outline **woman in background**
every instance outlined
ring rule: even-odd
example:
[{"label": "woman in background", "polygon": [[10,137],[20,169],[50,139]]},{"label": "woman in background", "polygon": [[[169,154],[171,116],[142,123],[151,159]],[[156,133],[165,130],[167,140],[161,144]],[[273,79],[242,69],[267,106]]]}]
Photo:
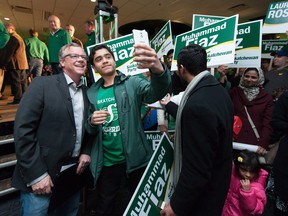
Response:
[{"label": "woman in background", "polygon": [[[268,146],[270,142],[270,137],[273,131],[271,125],[270,126],[272,116],[273,108],[273,101],[272,96],[265,92],[262,86],[264,82],[264,76],[262,70],[259,68],[247,68],[244,72],[242,76],[238,87],[234,88],[229,91],[230,96],[234,105],[234,115],[239,116],[243,123],[242,128],[238,136],[234,141],[242,143],[256,145],[258,146],[257,153],[264,156],[267,152]],[[251,120],[249,122],[249,115]],[[253,125],[255,126],[253,130]]]}]

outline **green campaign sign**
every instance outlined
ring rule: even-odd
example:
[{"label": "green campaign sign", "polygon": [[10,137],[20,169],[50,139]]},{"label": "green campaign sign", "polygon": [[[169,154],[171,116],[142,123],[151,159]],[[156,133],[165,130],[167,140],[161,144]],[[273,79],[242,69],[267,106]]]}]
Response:
[{"label": "green campaign sign", "polygon": [[197,29],[198,28],[212,24],[221,20],[227,17],[219,16],[203,15],[197,14],[193,14],[192,29],[193,30]]},{"label": "green campaign sign", "polygon": [[[119,37],[115,39],[109,40],[102,43],[100,44],[105,44],[110,48],[114,55],[116,63],[116,69],[123,73],[127,75],[133,75],[145,72],[148,69],[138,69],[137,67],[137,63],[133,61],[133,57],[134,47],[133,48],[134,42],[133,36],[134,35],[130,34],[125,36]],[[92,49],[92,48],[97,44],[90,46],[86,49],[88,49],[88,53],[89,55]]]},{"label": "green campaign sign", "polygon": [[206,49],[207,55],[207,66],[209,67],[232,63],[234,62],[235,49],[236,43],[236,38],[238,19],[238,15],[237,15],[221,20],[208,26],[205,26],[182,34],[177,36],[176,39],[175,48],[171,70],[177,70],[177,63],[176,58],[181,49],[182,48],[190,44],[196,44],[200,45]]},{"label": "green campaign sign", "polygon": [[152,157],[138,185],[136,190],[125,211],[123,215],[126,216],[160,216],[160,207],[159,207],[162,203],[162,201],[169,202],[170,198],[172,195],[174,187],[173,186],[172,176],[173,156],[173,146],[166,135],[164,134],[161,139],[159,144]]},{"label": "green campaign sign", "polygon": [[280,2],[270,3],[269,7],[267,11],[263,27],[263,33],[285,33],[288,29],[288,1],[282,1],[284,2]]},{"label": "green campaign sign", "polygon": [[161,29],[150,42],[151,47],[156,51],[158,58],[160,58],[164,55],[166,55],[169,50],[174,48],[173,44],[172,35],[171,25],[171,21],[169,20]]},{"label": "green campaign sign", "polygon": [[236,46],[235,59],[233,64],[229,64],[230,69],[231,68],[254,67],[260,67],[261,63],[261,50],[262,32],[261,34],[262,26],[262,20],[259,20],[255,21],[245,23],[239,24],[238,25],[237,35],[236,42]]},{"label": "green campaign sign", "polygon": [[276,52],[280,50],[286,45],[288,44],[288,41],[286,40],[263,40],[262,43],[262,58],[270,58],[268,59],[274,58],[271,55],[272,52]]},{"label": "green campaign sign", "polygon": [[[157,148],[159,144],[159,143],[161,140],[163,133],[160,131],[145,131],[146,138],[148,142],[149,142],[152,147],[153,150],[155,151]],[[170,130],[168,131],[170,135],[174,134],[175,132],[175,130]]]}]

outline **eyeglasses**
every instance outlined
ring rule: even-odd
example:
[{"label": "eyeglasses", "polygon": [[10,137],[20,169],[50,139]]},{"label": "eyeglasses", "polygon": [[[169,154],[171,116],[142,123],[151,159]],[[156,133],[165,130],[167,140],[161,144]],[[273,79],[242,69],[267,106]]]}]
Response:
[{"label": "eyeglasses", "polygon": [[69,57],[74,60],[78,60],[80,58],[86,61],[88,61],[88,56],[84,55],[74,54],[68,54],[62,57],[64,58]]}]

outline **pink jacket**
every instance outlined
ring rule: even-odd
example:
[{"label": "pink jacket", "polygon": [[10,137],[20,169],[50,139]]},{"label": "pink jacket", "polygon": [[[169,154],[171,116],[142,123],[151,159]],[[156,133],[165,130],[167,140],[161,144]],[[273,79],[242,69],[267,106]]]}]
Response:
[{"label": "pink jacket", "polygon": [[265,170],[261,169],[259,174],[259,178],[251,182],[251,187],[250,191],[246,192],[241,188],[240,179],[233,166],[232,176],[231,179],[230,186],[224,206],[222,213],[222,216],[241,216],[260,215],[263,213],[266,202],[266,197],[265,190],[266,180],[269,174]]}]

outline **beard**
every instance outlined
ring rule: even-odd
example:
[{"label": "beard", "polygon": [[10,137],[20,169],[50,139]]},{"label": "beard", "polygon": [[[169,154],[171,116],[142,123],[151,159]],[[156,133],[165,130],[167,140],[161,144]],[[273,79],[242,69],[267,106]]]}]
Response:
[{"label": "beard", "polygon": [[178,75],[180,83],[182,84],[180,85],[187,86],[188,84],[188,83],[180,73],[176,74]]}]

